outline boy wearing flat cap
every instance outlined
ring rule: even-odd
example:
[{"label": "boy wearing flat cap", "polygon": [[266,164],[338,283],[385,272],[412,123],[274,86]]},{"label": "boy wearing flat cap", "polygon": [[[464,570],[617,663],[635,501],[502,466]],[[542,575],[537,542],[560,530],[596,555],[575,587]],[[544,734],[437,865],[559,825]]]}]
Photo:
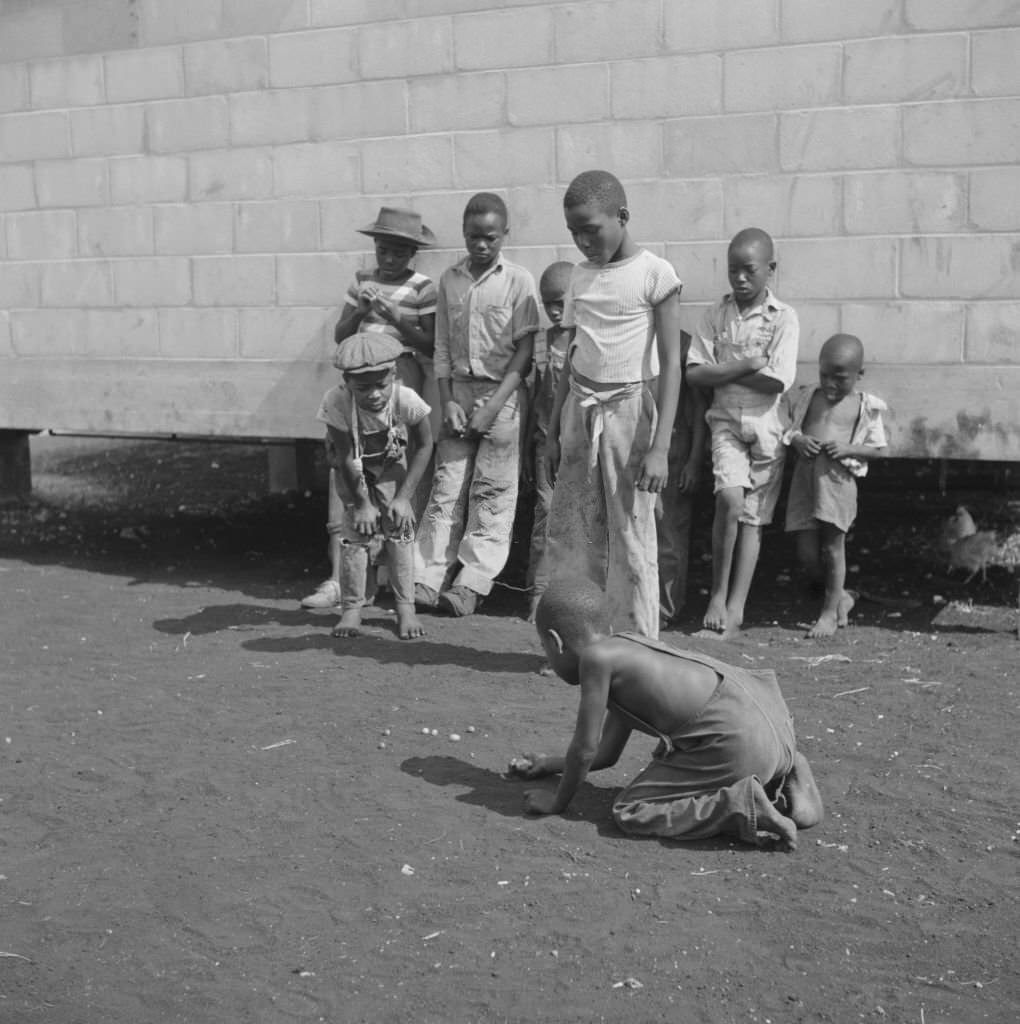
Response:
[{"label": "boy wearing flat cap", "polygon": [[[433,445],[428,406],[414,391],[396,381],[395,369],[402,351],[400,342],[386,333],[360,331],[339,345],[334,363],[343,373],[344,383],[329,390],[324,397],[316,417],[326,424],[332,464],[351,498],[345,508],[339,533],[342,616],[332,635],[339,637],[359,636],[370,558],[384,548],[395,602],[399,637],[409,640],[425,633],[416,615],[414,601],[414,515],[411,500],[432,455]],[[406,453],[410,441],[412,454],[409,463]]]},{"label": "boy wearing flat cap", "polygon": [[[395,369],[396,379],[438,408],[432,363],[435,329],[436,289],[432,279],[410,268],[410,264],[418,249],[434,247],[436,238],[416,211],[383,206],[374,221],[358,231],[374,240],[376,267],[366,270],[358,270],[345,295],[345,302],[333,337],[338,346],[353,334],[378,332],[396,339],[401,346]],[[339,556],[339,530],[343,515],[343,497],[338,491],[336,473],[330,472],[328,525],[332,575],[300,603],[306,608],[332,608],[340,603]],[[415,503],[420,512],[427,497],[427,488]],[[433,434],[439,428],[438,412],[433,418]]]}]

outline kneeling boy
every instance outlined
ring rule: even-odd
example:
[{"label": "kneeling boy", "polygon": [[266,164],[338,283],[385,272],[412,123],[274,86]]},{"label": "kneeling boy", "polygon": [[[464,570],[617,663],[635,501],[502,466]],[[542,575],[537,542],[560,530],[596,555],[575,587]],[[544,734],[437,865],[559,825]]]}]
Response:
[{"label": "kneeling boy", "polygon": [[525,811],[537,814],[563,813],[589,771],[614,766],[634,729],[659,740],[652,761],[615,800],[612,814],[618,827],[628,834],[693,840],[726,834],[757,845],[760,831],[776,834],[783,849],[795,849],[798,828],[808,828],[822,820],[822,802],[806,758],[797,752],[791,719],[773,672],[751,672],[691,651],[682,651],[635,634],[606,635],[605,595],[586,579],[554,579],[538,606],[537,627],[550,663],[563,680],[581,688],[577,726],[565,757],[527,754],[510,762],[510,773],[530,779],[561,772],[557,790],[532,789],[525,792]]}]

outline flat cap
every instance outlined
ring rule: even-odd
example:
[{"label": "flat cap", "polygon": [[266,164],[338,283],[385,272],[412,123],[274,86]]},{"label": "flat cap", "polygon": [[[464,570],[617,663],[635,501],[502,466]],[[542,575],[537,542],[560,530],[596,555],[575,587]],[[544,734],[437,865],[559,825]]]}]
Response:
[{"label": "flat cap", "polygon": [[404,346],[396,339],[388,333],[376,332],[360,332],[352,335],[340,343],[334,355],[333,363],[336,368],[347,373],[361,373],[381,370],[393,366],[404,350]]}]

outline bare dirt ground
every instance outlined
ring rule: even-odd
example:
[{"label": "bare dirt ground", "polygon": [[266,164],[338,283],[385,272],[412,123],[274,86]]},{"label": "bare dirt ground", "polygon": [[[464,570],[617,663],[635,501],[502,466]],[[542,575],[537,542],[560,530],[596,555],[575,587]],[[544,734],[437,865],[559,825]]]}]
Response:
[{"label": "bare dirt ground", "polygon": [[[1016,755],[1017,672],[1016,579],[1000,568],[968,585],[949,579],[931,544],[946,513],[966,498],[984,524],[1006,522],[1018,493],[960,474],[941,495],[931,468],[891,464],[864,483],[862,522],[850,544],[854,581],[872,596],[830,643],[802,638],[816,608],[786,571],[789,547],[780,533],[769,533],[745,639],[710,648],[732,662],[776,668],[827,805],[827,819],[787,855],[721,841],[685,844],[624,838],[609,822],[612,795],[646,760],[651,744],[635,741],[616,770],[592,776],[567,816],[531,820],[520,813],[522,784],[502,777],[511,755],[563,747],[572,729],[575,691],[539,673],[539,646],[515,592],[504,588],[471,620],[430,619],[424,641],[398,642],[385,607],[369,613],[369,635],[345,642],[329,638],[333,618],[297,607],[324,569],[324,496],[261,497],[265,452],[233,445],[35,441],[36,498],[0,509],[0,751],[0,1023],[99,1024],[266,1022],[766,1022],[1012,1023],[1020,1003],[1016,948],[1020,811]],[[697,627],[707,581],[707,508],[697,527],[689,631]],[[710,649],[674,630],[665,639]]]}]

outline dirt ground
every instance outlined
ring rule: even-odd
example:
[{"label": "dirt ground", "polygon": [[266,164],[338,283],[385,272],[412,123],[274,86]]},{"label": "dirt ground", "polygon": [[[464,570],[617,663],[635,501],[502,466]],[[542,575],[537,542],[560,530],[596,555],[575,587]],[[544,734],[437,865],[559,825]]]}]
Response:
[{"label": "dirt ground", "polygon": [[331,640],[332,615],[302,611],[297,602],[323,574],[325,496],[262,497],[265,451],[245,445],[34,440],[35,498],[0,510],[0,750],[0,1022],[60,1024],[279,1022],[749,1022],[1015,1022],[1020,998],[1016,958],[1020,833],[1015,727],[1017,692],[1016,579],[1001,568],[968,584],[948,578],[932,544],[944,516],[962,499],[978,510],[979,525],[1002,525],[1020,506],[1007,478],[952,472],[942,494],[934,467],[891,463],[864,483],[862,521],[850,544],[853,581],[866,592],[849,627],[828,643],[802,638],[815,607],[788,572],[786,539],[768,533],[745,638],[737,645],[687,640],[705,606],[707,507],[695,535],[690,619],[665,639],[778,672],[826,804],[827,819],[787,855],[719,841],[690,844],[624,838],[609,821],[613,793],[645,763],[652,742],[635,739],[617,769],[593,775],[566,816],[532,819],[521,815],[522,784],[502,776],[511,755],[561,749],[571,733],[576,691],[540,674],[539,642],[520,617],[521,595],[505,587],[471,620],[430,617],[424,641],[398,642],[386,608],[371,611],[367,637]]}]

